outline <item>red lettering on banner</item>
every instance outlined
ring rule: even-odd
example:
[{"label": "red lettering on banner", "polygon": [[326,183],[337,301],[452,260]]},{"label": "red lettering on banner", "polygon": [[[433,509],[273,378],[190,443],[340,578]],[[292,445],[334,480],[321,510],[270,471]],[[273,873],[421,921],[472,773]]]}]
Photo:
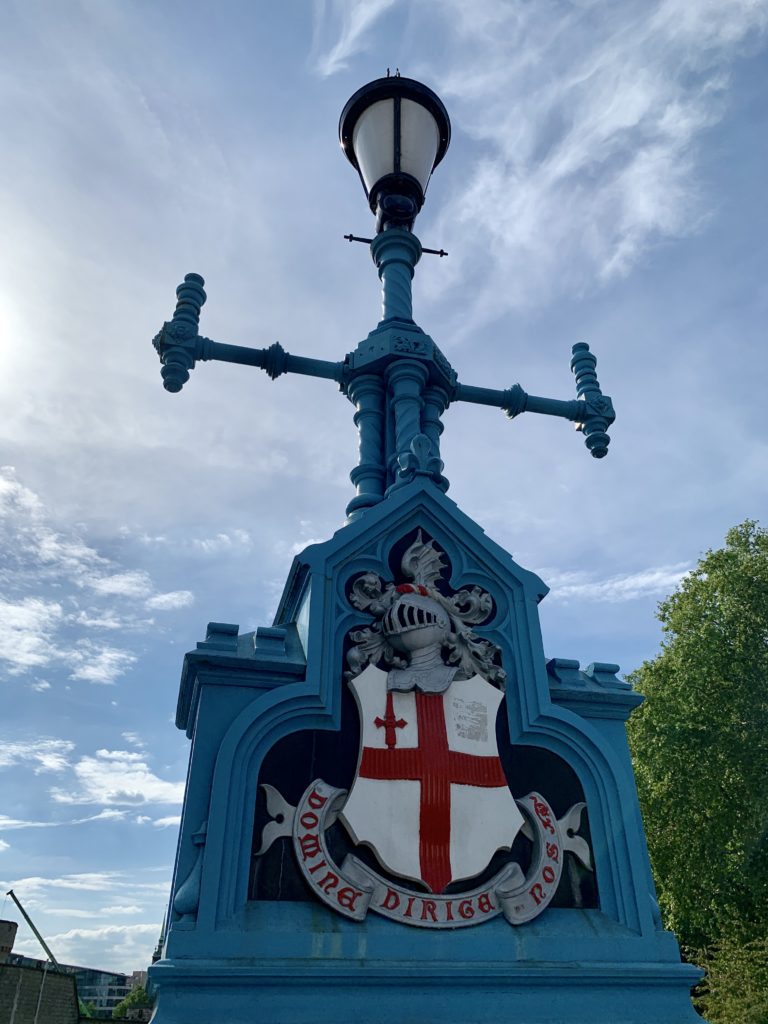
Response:
[{"label": "red lettering on banner", "polygon": [[382,901],[380,906],[388,910],[395,910],[400,904],[400,898],[396,891],[391,888],[389,888],[386,895]]},{"label": "red lettering on banner", "polygon": [[551,820],[551,813],[549,808],[543,801],[538,799],[536,795],[531,795],[531,799],[533,803],[535,813],[544,828],[554,836],[555,830]]},{"label": "red lettering on banner", "polygon": [[327,802],[328,798],[321,795],[317,790],[313,790],[312,794],[308,798],[307,802],[310,807],[315,810],[321,809]]},{"label": "red lettering on banner", "polygon": [[533,898],[537,906],[542,902],[544,898],[544,894],[542,886],[540,883],[535,883],[530,890],[530,894]]},{"label": "red lettering on banner", "polygon": [[409,897],[407,906],[403,916],[410,917],[412,916],[412,911],[413,905],[415,901],[415,897]]},{"label": "red lettering on banner", "polygon": [[339,878],[335,873],[328,871],[324,877],[317,883],[318,887],[322,889],[327,893],[338,886],[339,882]]},{"label": "red lettering on banner", "polygon": [[419,746],[414,748],[363,748],[358,777],[385,780],[417,780],[420,784],[419,832],[419,860],[422,877],[433,893],[442,893],[451,880],[450,847],[451,822],[450,797],[451,784],[488,788],[507,787],[507,782],[498,756],[481,756],[450,750],[448,743],[443,698],[441,694],[425,694],[417,691],[415,695]]},{"label": "red lettering on banner", "polygon": [[326,860],[321,860],[319,863],[308,869],[309,873],[313,873],[323,867],[328,867]]},{"label": "red lettering on banner", "polygon": [[298,838],[298,840],[304,860],[310,859],[317,855],[321,852],[321,848],[318,835],[308,833]]},{"label": "red lettering on banner", "polygon": [[448,900],[445,904],[446,912],[446,920],[450,921],[454,920],[452,912],[452,900]]},{"label": "red lettering on banner", "polygon": [[555,873],[553,869],[548,865],[544,867],[542,872],[542,876],[545,882],[552,883],[555,879]]},{"label": "red lettering on banner", "polygon": [[300,822],[303,827],[309,830],[317,828],[319,824],[319,818],[313,811],[306,811],[300,818]]},{"label": "red lettering on banner", "polygon": [[433,922],[437,923],[436,908],[436,903],[432,900],[423,900],[422,905],[421,920],[425,921],[430,917]]},{"label": "red lettering on banner", "polygon": [[486,892],[478,896],[478,908],[481,912],[486,914],[491,912],[494,908],[491,902],[489,894]]},{"label": "red lettering on banner", "polygon": [[461,917],[465,919],[471,919],[475,913],[471,900],[468,899],[461,902],[458,907],[458,911]]},{"label": "red lettering on banner", "polygon": [[556,862],[559,860],[559,850],[558,846],[554,843],[546,843],[546,850],[548,857]]},{"label": "red lettering on banner", "polygon": [[337,893],[337,901],[341,906],[354,912],[356,908],[355,904],[357,900],[362,894],[361,890],[356,890],[350,887],[342,887]]}]

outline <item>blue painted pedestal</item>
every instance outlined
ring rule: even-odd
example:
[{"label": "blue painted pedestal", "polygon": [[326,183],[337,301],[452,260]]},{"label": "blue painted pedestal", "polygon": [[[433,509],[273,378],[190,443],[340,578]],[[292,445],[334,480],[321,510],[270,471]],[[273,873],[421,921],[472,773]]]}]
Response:
[{"label": "blue painted pedestal", "polygon": [[[544,657],[537,607],[548,588],[534,575],[521,568],[426,477],[416,478],[367,511],[325,543],[311,546],[295,559],[273,627],[238,636],[237,627],[211,623],[206,640],[185,657],[177,716],[192,745],[164,956],[149,972],[157,997],[156,1024],[251,1024],[445,1022],[515,1021],[521,1024],[595,1024],[681,1024],[699,1021],[688,995],[701,972],[681,963],[675,936],[663,930],[658,912],[625,734],[625,720],[642,699],[616,677],[617,666],[595,664],[582,671],[576,662]],[[366,570],[388,575],[390,547],[416,528],[433,538],[451,561],[453,587],[479,585],[494,595],[493,619],[476,631],[502,648],[510,742],[548,750],[573,768],[586,800],[600,909],[550,907],[531,923],[512,928],[501,916],[471,929],[415,929],[371,914],[362,922],[345,919],[321,903],[249,899],[255,810],[261,762],[278,741],[300,730],[340,729],[344,637],[366,618],[347,601],[348,581]]]}]

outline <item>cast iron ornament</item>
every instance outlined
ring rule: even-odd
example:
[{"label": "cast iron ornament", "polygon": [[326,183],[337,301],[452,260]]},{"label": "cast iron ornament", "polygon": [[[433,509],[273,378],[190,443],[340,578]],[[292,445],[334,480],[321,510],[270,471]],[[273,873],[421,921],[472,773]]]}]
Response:
[{"label": "cast iron ornament", "polygon": [[[438,547],[419,532],[401,559],[402,582],[384,582],[377,573],[361,573],[351,584],[350,603],[375,617],[372,626],[351,632],[346,676],[360,715],[361,741],[356,773],[349,790],[331,786],[319,777],[311,782],[295,808],[272,785],[263,785],[270,822],[263,828],[259,857],[279,838],[289,837],[302,874],[314,895],[342,915],[361,921],[370,910],[396,921],[420,927],[455,928],[478,924],[502,914],[510,924],[524,924],[546,909],[557,890],[567,852],[591,870],[590,848],[577,833],[585,803],[576,803],[559,822],[545,797],[534,791],[515,801],[507,782],[496,742],[496,718],[503,699],[498,647],[469,628],[488,619],[494,610],[491,595],[478,586],[446,596],[437,586],[446,564]],[[375,855],[384,875],[350,852],[339,865],[330,854],[325,833],[339,820],[355,845],[364,845]],[[519,832],[532,843],[527,869],[514,861],[506,862],[491,878],[478,883],[498,850],[510,850]],[[467,889],[454,891],[465,880]]]}]

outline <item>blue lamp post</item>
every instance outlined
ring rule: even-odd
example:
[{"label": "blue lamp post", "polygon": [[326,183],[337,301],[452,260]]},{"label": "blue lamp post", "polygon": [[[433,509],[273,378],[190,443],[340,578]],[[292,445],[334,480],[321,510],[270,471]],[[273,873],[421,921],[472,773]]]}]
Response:
[{"label": "blue lamp post", "polygon": [[424,251],[412,227],[424,201],[431,174],[448,149],[451,131],[449,116],[437,95],[421,83],[398,75],[371,81],[352,96],[340,116],[339,135],[343,151],[358,172],[376,222],[376,237],[367,240],[382,286],[382,316],[374,330],[338,363],[287,353],[278,342],[262,350],[220,343],[198,333],[200,310],[206,299],[203,278],[192,272],[177,289],[177,306],[171,321],[165,323],[153,342],[161,361],[164,386],[169,392],[180,392],[196,362],[214,359],[260,367],[273,379],[288,372],[334,380],[356,408],[355,419],[359,435],[360,461],[350,474],[357,493],[346,509],[350,521],[419,474],[429,476],[443,491],[448,488],[440,455],[441,418],[452,402],[464,402],[499,407],[512,419],[527,411],[573,420],[593,457],[604,458],[610,441],[607,431],[615,416],[610,398],[602,394],[596,374],[596,359],[583,341],[572,346],[571,366],[576,380],[576,399],[561,400],[528,394],[518,383],[504,390],[464,384],[436,344],[413,320],[411,286],[414,270]]},{"label": "blue lamp post", "polygon": [[436,344],[412,319],[411,280],[424,250],[412,230],[434,169],[449,148],[450,122],[440,99],[422,84],[397,76],[376,80],[352,95],[342,114],[339,132],[343,150],[359,174],[377,226],[369,247],[382,284],[383,316],[370,334],[338,362],[288,354],[278,343],[260,350],[216,342],[198,334],[204,281],[191,273],[177,290],[177,310],[155,339],[166,390],[179,392],[197,361],[216,359],[263,368],[273,379],[288,371],[333,380],[354,406],[360,445],[346,527],[295,556],[273,624],[241,635],[237,624],[210,622],[205,639],[184,658],[176,720],[192,744],[162,958],[149,971],[157,997],[154,1024],[281,1024],[413,1021],[486,1024],[513,1019],[535,1024],[694,1024],[688,991],[701,972],[680,962],[676,940],[663,928],[655,895],[623,723],[642,700],[611,663],[545,657],[537,606],[548,591],[449,499],[440,452],[443,414],[456,401],[495,406],[512,418],[528,411],[572,420],[595,458],[606,456],[614,409],[597,382],[594,357],[583,342],[572,346],[576,398],[561,400],[528,395],[518,383],[503,391],[463,383]]}]

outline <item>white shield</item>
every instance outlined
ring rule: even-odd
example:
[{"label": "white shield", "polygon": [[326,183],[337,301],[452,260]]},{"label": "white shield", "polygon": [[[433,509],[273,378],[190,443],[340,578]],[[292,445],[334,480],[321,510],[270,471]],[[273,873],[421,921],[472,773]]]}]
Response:
[{"label": "white shield", "polygon": [[498,848],[510,848],[524,821],[505,780],[498,753],[495,724],[502,693],[479,676],[452,683],[444,693],[387,692],[387,673],[370,665],[350,683],[361,718],[361,748],[356,777],[340,816],[355,841],[370,846],[382,865],[394,875],[425,882],[433,892],[441,892],[450,882],[473,877],[485,869]]}]

